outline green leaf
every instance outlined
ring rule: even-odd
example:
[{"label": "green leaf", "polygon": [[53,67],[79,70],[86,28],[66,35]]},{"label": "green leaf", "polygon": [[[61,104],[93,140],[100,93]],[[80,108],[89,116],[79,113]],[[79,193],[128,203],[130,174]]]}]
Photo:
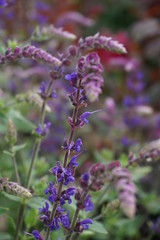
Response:
[{"label": "green leaf", "polygon": [[89,227],[89,230],[91,230],[96,233],[107,234],[108,234],[108,233],[103,225],[102,223],[101,225],[101,223],[97,221],[93,221],[93,225],[92,223]]},{"label": "green leaf", "polygon": [[15,223],[12,217],[8,216],[7,219],[8,221],[8,225],[7,229],[10,234],[14,235],[16,227]]},{"label": "green leaf", "polygon": [[3,153],[7,155],[12,157],[14,155],[8,151],[4,150]]},{"label": "green leaf", "polygon": [[9,114],[9,116],[13,121],[15,125],[17,130],[25,132],[31,132],[32,129],[35,128],[35,125],[24,117],[24,116],[21,115],[21,113],[15,110],[13,112],[12,108],[9,112],[8,116]]},{"label": "green leaf", "polygon": [[82,232],[81,236],[85,237],[89,237],[94,235],[94,232],[89,230],[86,230]]},{"label": "green leaf", "polygon": [[0,232],[0,240],[12,240],[14,238],[12,237],[11,236],[11,235],[7,233],[4,233]]},{"label": "green leaf", "polygon": [[[37,210],[43,206],[45,201],[46,201],[46,199],[41,197],[34,197],[30,199],[27,203],[28,206],[32,208],[37,209]],[[50,204],[50,208],[51,210],[51,206]]]},{"label": "green leaf", "polygon": [[122,167],[125,167],[126,166],[128,162],[128,158],[126,154],[125,155],[124,153],[120,155],[120,162]]},{"label": "green leaf", "polygon": [[145,167],[141,167],[132,169],[131,173],[133,181],[135,181],[135,182],[140,180],[141,178],[145,176],[149,173],[151,173],[149,172],[153,169],[149,166],[143,166]]},{"label": "green leaf", "polygon": [[28,229],[29,228],[32,226],[33,228],[36,224],[37,220],[37,210],[33,208],[31,209],[27,212],[27,214],[25,218],[25,223]]},{"label": "green leaf", "polygon": [[4,196],[13,201],[20,202],[21,202],[21,199],[19,197],[9,194],[5,192],[2,192],[3,195],[6,195]]},{"label": "green leaf", "polygon": [[5,213],[10,209],[8,208],[0,207],[0,215],[1,215]]},{"label": "green leaf", "polygon": [[26,147],[26,143],[24,144],[12,146],[14,147],[12,148],[14,153],[15,153],[20,150],[25,148]]}]

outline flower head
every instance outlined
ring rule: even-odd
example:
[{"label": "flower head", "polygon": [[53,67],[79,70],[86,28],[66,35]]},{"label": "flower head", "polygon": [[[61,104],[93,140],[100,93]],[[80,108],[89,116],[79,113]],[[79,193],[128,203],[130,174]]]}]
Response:
[{"label": "flower head", "polygon": [[36,134],[40,136],[45,136],[48,132],[51,125],[51,123],[49,122],[47,123],[45,123],[43,127],[39,124],[37,128],[35,130]]},{"label": "flower head", "polygon": [[37,230],[33,230],[32,233],[32,234],[35,239],[36,240],[43,240],[43,239]]}]

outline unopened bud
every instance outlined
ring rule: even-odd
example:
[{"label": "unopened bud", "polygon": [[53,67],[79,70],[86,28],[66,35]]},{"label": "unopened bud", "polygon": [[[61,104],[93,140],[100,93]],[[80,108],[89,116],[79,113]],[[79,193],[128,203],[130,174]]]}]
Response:
[{"label": "unopened bud", "polygon": [[11,119],[9,119],[7,125],[6,140],[10,145],[14,145],[16,143],[17,139],[17,131],[13,122]]},{"label": "unopened bud", "polygon": [[4,178],[0,179],[0,191],[3,191],[9,194],[10,194],[23,198],[31,198],[32,196],[32,195],[29,190],[19,185],[15,182],[8,182],[8,179],[7,178]]}]

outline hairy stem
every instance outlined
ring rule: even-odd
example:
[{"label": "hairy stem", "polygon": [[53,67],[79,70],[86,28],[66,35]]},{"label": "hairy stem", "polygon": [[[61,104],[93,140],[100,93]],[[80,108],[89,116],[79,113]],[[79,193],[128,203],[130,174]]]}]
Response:
[{"label": "hairy stem", "polygon": [[[70,128],[70,132],[69,136],[68,145],[72,142],[74,135],[76,127],[75,125],[77,118],[79,108],[78,104],[77,104],[74,109],[73,111],[72,118],[73,122],[73,126],[74,127]],[[68,159],[70,154],[70,150],[68,150],[70,149],[66,150],[63,163],[63,164],[64,169],[67,165]],[[51,214],[51,220],[52,220],[55,214],[58,203],[56,202],[54,202]],[[80,78],[77,89],[78,88],[77,92],[76,101],[78,103],[80,95],[81,80]],[[60,182],[58,189],[57,199],[58,198],[59,198],[61,194],[63,187],[63,182]],[[45,236],[45,240],[48,240],[50,236],[50,228],[47,228],[46,234]]]},{"label": "hairy stem", "polygon": [[19,176],[17,164],[15,156],[13,154],[12,158],[14,169],[16,177],[16,180],[19,185],[21,185],[20,176]]},{"label": "hairy stem", "polygon": [[[26,181],[25,187],[28,188],[30,187],[30,182],[32,173],[34,166],[34,164],[38,154],[40,146],[42,140],[36,138],[34,146],[33,151],[29,168],[27,176]],[[14,240],[18,240],[19,231],[20,231],[23,220],[24,212],[26,206],[26,202],[24,199],[24,201],[21,205],[19,211],[17,223],[14,239]],[[44,123],[45,115],[45,110],[47,102],[47,98],[46,97],[43,101],[42,109],[41,110],[39,123],[40,123],[43,128]],[[50,82],[47,89],[46,94],[48,96],[49,96],[51,89],[53,81],[50,81]]]},{"label": "hairy stem", "polygon": [[[77,207],[74,213],[71,224],[70,231],[69,235],[67,236],[66,236],[65,240],[70,240],[72,236],[76,223],[79,215],[80,209]],[[83,192],[82,195],[81,199],[81,203],[83,203],[83,202],[86,197],[88,193],[89,192]]]}]

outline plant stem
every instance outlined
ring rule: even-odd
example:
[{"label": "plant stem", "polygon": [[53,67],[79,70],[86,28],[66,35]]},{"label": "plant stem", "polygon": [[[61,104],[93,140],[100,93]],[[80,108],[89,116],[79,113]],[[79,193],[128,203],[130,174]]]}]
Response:
[{"label": "plant stem", "polygon": [[[77,207],[74,213],[71,224],[70,231],[69,235],[67,236],[66,236],[65,240],[70,240],[72,236],[74,229],[75,226],[79,215],[80,209]],[[88,190],[87,192],[83,192],[82,194],[81,201],[79,202],[83,203],[83,202],[86,197],[88,193]]]},{"label": "plant stem", "polygon": [[[78,104],[77,104],[74,109],[73,112],[72,116],[73,126],[70,130],[68,145],[70,145],[73,139],[73,138],[75,131],[76,127],[75,125],[77,118],[79,108]],[[65,153],[63,164],[63,168],[65,168],[67,166],[68,158],[70,154],[70,150],[68,148]],[[55,214],[58,203],[56,202],[54,202],[50,218],[52,220]],[[77,90],[76,102],[78,103],[80,94],[81,80],[80,78],[78,85]],[[63,187],[63,182],[60,182],[58,189],[57,198],[59,198],[61,194]],[[49,240],[48,239],[50,235],[50,228],[47,228],[46,234],[45,236],[45,240]]]},{"label": "plant stem", "polygon": [[103,190],[102,188],[102,191],[96,201],[94,205],[94,211],[90,214],[87,216],[90,218],[93,216],[98,207],[101,203],[101,201],[104,196],[110,187],[110,185],[106,185],[104,188]]},{"label": "plant stem", "polygon": [[[27,176],[26,181],[25,187],[28,188],[30,187],[30,183],[32,172],[34,165],[36,159],[39,151],[40,146],[42,139],[38,139],[36,138],[34,146],[33,151],[29,168]],[[21,205],[19,211],[18,219],[17,221],[17,225],[15,233],[14,240],[18,240],[19,231],[20,231],[23,220],[24,212],[26,206],[26,202],[24,199],[24,201]],[[43,127],[44,123],[45,115],[45,110],[47,102],[47,98],[46,97],[43,101],[43,103],[40,115],[40,119],[39,121],[42,127]],[[48,86],[46,93],[47,96],[49,96],[51,89],[53,81],[51,80]]]},{"label": "plant stem", "polygon": [[[71,231],[73,231],[74,228],[76,224],[79,214],[80,209],[79,211],[78,207],[74,213],[74,215],[72,219],[71,227]],[[73,232],[70,232],[71,233],[67,236],[66,236],[65,240],[70,240]]]},{"label": "plant stem", "polygon": [[[14,167],[15,174],[16,176],[16,180],[19,185],[21,185],[20,177],[18,171],[18,169],[15,156],[13,154],[12,159]],[[12,151],[12,150],[11,149],[11,151]]]}]

